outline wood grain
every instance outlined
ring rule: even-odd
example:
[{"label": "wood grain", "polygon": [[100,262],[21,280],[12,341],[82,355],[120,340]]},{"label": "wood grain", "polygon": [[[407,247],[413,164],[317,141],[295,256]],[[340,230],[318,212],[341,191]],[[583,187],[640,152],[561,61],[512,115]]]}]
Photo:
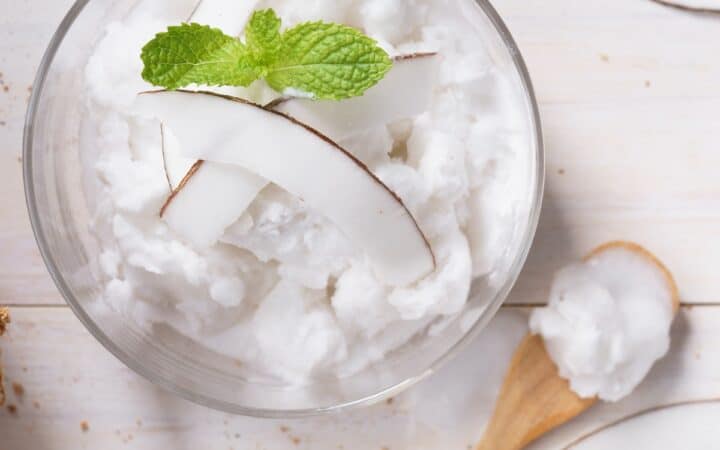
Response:
[{"label": "wood grain", "polygon": [[521,450],[544,433],[566,422],[584,412],[597,402],[596,398],[582,399],[571,390],[567,381],[559,377],[557,369],[546,350],[541,336],[527,335],[520,344],[514,355],[500,393],[492,418],[483,438],[475,450]]}]

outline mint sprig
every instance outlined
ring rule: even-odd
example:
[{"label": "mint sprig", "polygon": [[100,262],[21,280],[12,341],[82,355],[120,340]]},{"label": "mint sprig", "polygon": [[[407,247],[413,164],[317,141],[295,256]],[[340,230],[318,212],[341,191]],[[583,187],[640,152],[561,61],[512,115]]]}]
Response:
[{"label": "mint sprig", "polygon": [[392,61],[386,52],[372,39],[353,28],[339,24],[320,22],[307,22],[281,32],[281,20],[272,8],[254,12],[245,29],[245,44],[236,38],[223,34],[221,30],[194,23],[169,27],[166,32],[159,33],[143,48],[141,56],[144,63],[143,78],[152,84],[169,89],[176,89],[192,84],[216,86],[248,86],[257,79],[264,78],[270,87],[281,93],[291,90],[308,94],[314,98],[339,100],[360,95],[381,80],[392,67]]},{"label": "mint sprig", "polygon": [[257,68],[252,64],[246,46],[236,39],[225,35],[219,30],[197,24],[184,24],[169,27],[166,32],[160,33],[143,48],[141,56],[144,63],[143,79],[155,85],[171,89],[177,89],[194,83],[212,86],[225,86],[230,85],[247,86],[258,78]]}]

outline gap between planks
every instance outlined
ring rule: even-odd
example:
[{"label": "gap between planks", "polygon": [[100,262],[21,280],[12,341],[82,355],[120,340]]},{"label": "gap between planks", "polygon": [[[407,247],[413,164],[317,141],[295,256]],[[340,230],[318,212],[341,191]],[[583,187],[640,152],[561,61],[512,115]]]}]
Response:
[{"label": "gap between planks", "polygon": [[[680,307],[684,309],[688,309],[706,307],[720,307],[720,302],[681,302]],[[545,306],[545,304],[539,303],[521,303],[516,302],[508,304],[503,304],[500,308],[509,309],[519,309],[536,308]]]},{"label": "gap between planks", "polygon": [[[31,303],[27,304],[11,303],[1,304],[0,305],[13,309],[42,309],[46,308],[53,309],[69,309],[68,305],[64,303],[60,304],[40,304],[42,303],[35,304]],[[501,305],[501,309],[528,309],[541,307],[546,305],[539,303],[513,303],[509,304],[505,304]],[[715,308],[716,307],[720,307],[720,302],[696,303],[698,302],[681,302],[681,308],[687,309],[707,307]]]}]

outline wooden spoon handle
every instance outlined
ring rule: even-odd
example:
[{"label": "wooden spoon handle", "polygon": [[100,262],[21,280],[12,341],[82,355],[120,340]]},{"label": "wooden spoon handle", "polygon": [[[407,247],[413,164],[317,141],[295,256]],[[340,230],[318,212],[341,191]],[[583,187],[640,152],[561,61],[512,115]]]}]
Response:
[{"label": "wooden spoon handle", "polygon": [[540,336],[528,335],[523,340],[513,356],[510,367],[506,375],[494,413],[482,440],[475,450],[520,450],[543,434],[575,417],[597,402],[596,398],[582,399],[570,389],[568,382],[560,377],[556,367],[547,352]]}]

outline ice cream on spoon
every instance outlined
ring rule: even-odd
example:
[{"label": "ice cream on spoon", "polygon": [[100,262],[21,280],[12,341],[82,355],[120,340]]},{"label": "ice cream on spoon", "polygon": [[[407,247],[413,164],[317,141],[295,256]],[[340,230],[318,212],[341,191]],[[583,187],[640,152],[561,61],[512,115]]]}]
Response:
[{"label": "ice cream on spoon", "polygon": [[572,265],[558,272],[553,283],[548,306],[534,311],[530,320],[531,334],[524,338],[513,357],[491,420],[477,450],[519,450],[545,433],[579,415],[600,400],[616,401],[631,393],[647,374],[654,363],[666,353],[669,347],[669,329],[680,304],[678,288],[669,270],[652,254],[637,244],[617,241],[603,245],[594,250],[580,263]]}]

